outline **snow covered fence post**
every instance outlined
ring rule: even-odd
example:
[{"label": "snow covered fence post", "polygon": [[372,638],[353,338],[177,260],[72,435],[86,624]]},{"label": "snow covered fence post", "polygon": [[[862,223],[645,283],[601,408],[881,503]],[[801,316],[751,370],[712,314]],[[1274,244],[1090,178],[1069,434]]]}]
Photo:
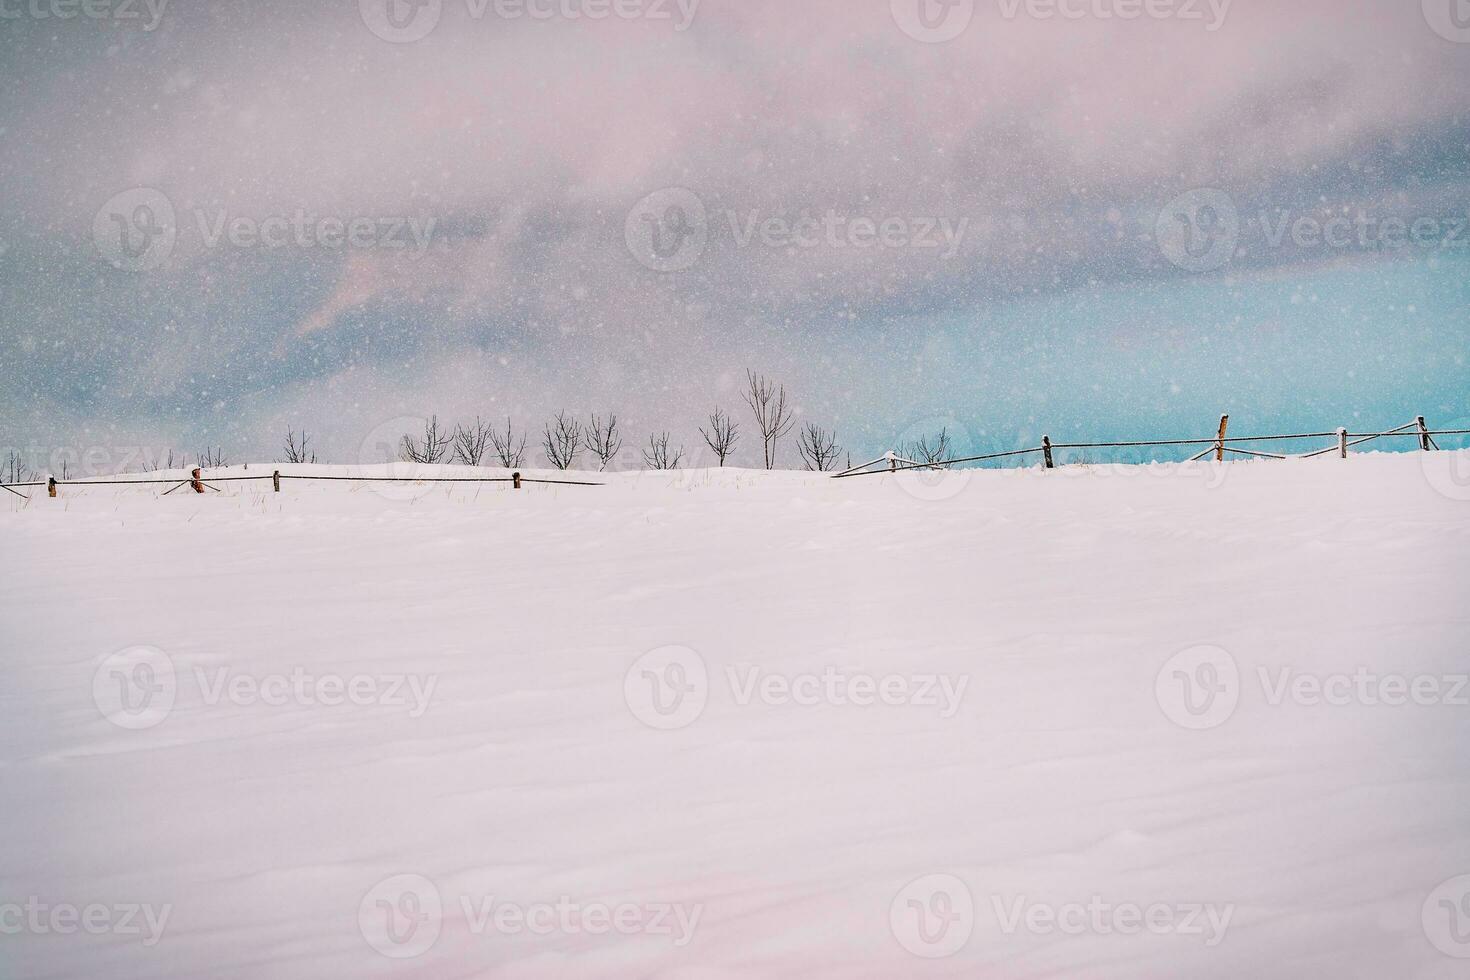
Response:
[{"label": "snow covered fence post", "polygon": [[1427,452],[1431,450],[1431,443],[1425,417],[1419,415],[1416,420],[1422,451]]},{"label": "snow covered fence post", "polygon": [[273,472],[273,488],[275,493],[280,493],[280,485],[281,475],[278,469]]},{"label": "snow covered fence post", "polygon": [[514,472],[512,476],[513,484],[513,489],[518,490],[522,489],[522,478],[520,472]]},{"label": "snow covered fence post", "polygon": [[1348,459],[1348,430],[1344,427],[1338,428],[1339,450],[1342,459]]},{"label": "snow covered fence post", "polygon": [[192,488],[196,493],[201,494],[205,493],[201,477],[201,467],[194,467],[191,473],[191,484]]},{"label": "snow covered fence post", "polygon": [[1221,419],[1215,448],[1217,462],[1223,462],[1224,458],[1225,441],[1230,415],[1222,415]]},{"label": "snow covered fence post", "polygon": [[48,475],[47,480],[48,496],[52,498],[57,497],[58,493],[57,489],[58,485],[54,476]]},{"label": "snow covered fence post", "polygon": [[1044,455],[1044,468],[1049,470],[1054,468],[1054,463],[1052,449],[1052,445],[1048,435],[1043,435],[1042,440],[1042,447]]},{"label": "snow covered fence post", "polygon": [[897,461],[896,452],[890,451],[885,454],[889,465],[889,469],[890,473],[896,472],[897,466]]}]

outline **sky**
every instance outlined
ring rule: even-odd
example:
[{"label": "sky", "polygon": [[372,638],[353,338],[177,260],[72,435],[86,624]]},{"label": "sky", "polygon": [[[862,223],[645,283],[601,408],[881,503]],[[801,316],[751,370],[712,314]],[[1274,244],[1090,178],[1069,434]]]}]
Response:
[{"label": "sky", "polygon": [[[279,460],[286,428],[308,429],[324,462],[373,462],[418,418],[510,420],[535,434],[555,411],[618,413],[627,435],[620,468],[641,465],[637,447],[665,429],[702,465],[699,424],[718,405],[746,424],[736,463],[759,456],[739,391],[749,368],[786,383],[801,419],[836,429],[840,445],[864,459],[941,426],[977,453],[1057,441],[1208,436],[1224,411],[1238,434],[1392,428],[1422,413],[1436,426],[1470,427],[1470,13],[1464,0],[264,0],[0,0],[0,370],[0,440],[41,469],[116,472],[167,452],[219,447],[232,462]],[[799,466],[792,437],[779,450],[782,465]]]}]

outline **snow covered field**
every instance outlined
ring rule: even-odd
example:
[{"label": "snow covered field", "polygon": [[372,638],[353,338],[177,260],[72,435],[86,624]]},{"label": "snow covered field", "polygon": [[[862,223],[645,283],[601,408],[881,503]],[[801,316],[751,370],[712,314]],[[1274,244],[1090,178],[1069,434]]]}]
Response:
[{"label": "snow covered field", "polygon": [[1470,959],[1470,610],[1470,453],[1439,453],[1197,466],[1098,467],[853,480],[736,471],[608,476],[602,488],[317,484],[222,484],[223,495],[74,487],[0,504],[0,638],[0,977],[490,977],[1465,977]]}]

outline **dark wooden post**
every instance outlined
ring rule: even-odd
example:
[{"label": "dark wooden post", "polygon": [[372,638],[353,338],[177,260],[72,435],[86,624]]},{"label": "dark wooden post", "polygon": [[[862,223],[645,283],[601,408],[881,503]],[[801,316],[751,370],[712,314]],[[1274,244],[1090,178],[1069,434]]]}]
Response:
[{"label": "dark wooden post", "polygon": [[1224,446],[1230,415],[1222,415],[1220,423],[1216,445],[1216,458],[1217,462],[1223,462],[1224,458]]},{"label": "dark wooden post", "polygon": [[518,490],[522,490],[522,477],[520,472],[514,472],[512,477],[513,481],[513,489]]},{"label": "dark wooden post", "polygon": [[1054,461],[1051,442],[1048,435],[1042,436],[1042,445],[1044,456],[1044,468],[1050,470],[1054,468]]},{"label": "dark wooden post", "polygon": [[205,492],[201,477],[201,468],[195,466],[191,473],[191,484],[194,491],[199,494],[203,494]]},{"label": "dark wooden post", "polygon": [[1338,433],[1340,454],[1342,459],[1347,459],[1349,454],[1348,447],[1348,430],[1345,428],[1339,428]]},{"label": "dark wooden post", "polygon": [[1416,419],[1421,445],[1421,450],[1427,452],[1431,450],[1431,442],[1425,417],[1420,416]]},{"label": "dark wooden post", "polygon": [[275,493],[279,493],[281,484],[281,475],[278,469],[273,474],[273,488]]},{"label": "dark wooden post", "polygon": [[48,483],[47,481],[48,495],[50,498],[54,498],[58,496],[58,486],[57,481],[54,476],[48,476]]}]

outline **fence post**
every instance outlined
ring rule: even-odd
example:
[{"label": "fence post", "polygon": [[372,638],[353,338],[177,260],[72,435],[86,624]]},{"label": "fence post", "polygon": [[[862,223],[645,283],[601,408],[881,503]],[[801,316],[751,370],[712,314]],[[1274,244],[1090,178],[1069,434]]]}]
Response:
[{"label": "fence post", "polygon": [[197,493],[202,495],[205,491],[202,483],[201,474],[201,467],[194,467],[191,473],[191,483],[192,489]]},{"label": "fence post", "polygon": [[888,459],[890,473],[896,472],[897,464],[896,453],[890,450],[886,455],[887,461]]},{"label": "fence post", "polygon": [[277,469],[273,474],[273,488],[275,493],[280,493],[280,488],[281,474]]},{"label": "fence post", "polygon": [[48,496],[55,499],[58,495],[58,486],[56,478],[48,474],[47,481]]},{"label": "fence post", "polygon": [[1230,415],[1222,415],[1220,423],[1216,445],[1216,462],[1223,462],[1224,458],[1224,446]]},{"label": "fence post", "polygon": [[1051,442],[1048,435],[1043,435],[1042,440],[1042,445],[1044,456],[1044,468],[1050,470],[1054,468],[1054,462]]},{"label": "fence post", "polygon": [[520,472],[514,472],[512,477],[513,481],[513,489],[518,490],[522,490],[522,478]]},{"label": "fence post", "polygon": [[1341,427],[1338,431],[1339,447],[1341,458],[1347,459],[1349,454],[1348,445],[1348,431],[1345,427]]},{"label": "fence post", "polygon": [[1421,450],[1427,452],[1432,448],[1425,417],[1420,415],[1416,420],[1421,446]]}]

